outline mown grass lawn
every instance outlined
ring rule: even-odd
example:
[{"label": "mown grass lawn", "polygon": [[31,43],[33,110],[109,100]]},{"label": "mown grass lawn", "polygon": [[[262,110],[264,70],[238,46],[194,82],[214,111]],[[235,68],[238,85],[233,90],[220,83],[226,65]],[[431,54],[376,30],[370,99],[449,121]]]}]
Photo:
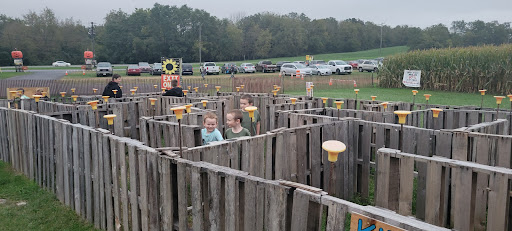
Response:
[{"label": "mown grass lawn", "polygon": [[[427,90],[419,90],[419,91],[416,97],[416,103],[426,103],[425,98],[422,94],[431,94],[429,104],[467,106],[471,105],[480,107],[481,97],[480,93],[465,93]],[[371,100],[371,96],[377,96],[376,100],[381,101],[393,101],[412,102],[413,98],[412,91],[414,89],[408,88],[391,88],[369,87],[367,88],[359,88],[358,99]],[[355,98],[355,94],[353,88],[347,89],[337,89],[315,90],[313,95],[317,97],[348,98]],[[483,107],[496,108],[496,101],[492,94],[486,94],[484,98]],[[505,98],[499,109],[510,109],[510,102],[508,98]],[[305,95],[307,91],[286,91],[285,94],[298,95]]]},{"label": "mown grass lawn", "polygon": [[[11,230],[96,230],[93,226],[82,219],[73,211],[60,202],[52,193],[46,191],[20,173],[14,171],[9,164],[0,161],[0,230],[6,231]],[[27,203],[24,205],[16,205],[21,202]]]}]

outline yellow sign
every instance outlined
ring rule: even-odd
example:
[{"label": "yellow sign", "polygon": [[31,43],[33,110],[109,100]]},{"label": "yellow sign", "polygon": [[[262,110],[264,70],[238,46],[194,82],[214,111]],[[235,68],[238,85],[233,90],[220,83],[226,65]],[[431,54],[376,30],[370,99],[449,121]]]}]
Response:
[{"label": "yellow sign", "polygon": [[381,230],[390,231],[404,231],[403,229],[393,226],[390,225],[381,221],[376,220],[372,218],[356,213],[351,213],[351,217],[350,230],[353,231],[377,231]]},{"label": "yellow sign", "polygon": [[310,60],[310,56],[308,55],[306,55],[306,60],[310,61],[308,60]]},{"label": "yellow sign", "polygon": [[175,74],[175,73],[178,69],[177,63],[173,60],[171,59],[167,59],[163,62],[162,66],[162,70],[166,73],[164,74]]}]

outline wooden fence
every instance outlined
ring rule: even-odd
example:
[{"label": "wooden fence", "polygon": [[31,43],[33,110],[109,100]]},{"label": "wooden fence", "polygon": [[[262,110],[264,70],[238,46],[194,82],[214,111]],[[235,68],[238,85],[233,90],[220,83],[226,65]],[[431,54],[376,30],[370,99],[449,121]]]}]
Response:
[{"label": "wooden fence", "polygon": [[456,230],[510,230],[510,220],[512,220],[510,197],[512,170],[508,168],[491,167],[487,165],[461,161],[452,160],[440,157],[428,157],[403,153],[397,150],[389,149],[379,149],[377,156],[376,181],[375,196],[376,206],[384,207],[397,212],[402,215],[408,216],[412,214],[415,164],[422,163],[427,168],[417,169],[418,173],[423,173],[426,182],[425,207],[421,208],[416,207],[416,214],[421,209],[425,216],[425,221],[439,226],[452,227]]},{"label": "wooden fence", "polygon": [[313,193],[285,186],[278,182],[248,175],[247,173],[207,163],[189,161],[177,157],[164,155],[138,141],[113,135],[102,129],[96,129],[47,116],[20,110],[0,108],[0,121],[8,125],[0,128],[0,159],[5,161],[47,190],[56,194],[57,198],[98,228],[108,230],[307,230],[344,230],[346,213],[356,212],[407,230],[447,230],[385,210],[369,206],[362,206],[329,196],[322,192]]}]

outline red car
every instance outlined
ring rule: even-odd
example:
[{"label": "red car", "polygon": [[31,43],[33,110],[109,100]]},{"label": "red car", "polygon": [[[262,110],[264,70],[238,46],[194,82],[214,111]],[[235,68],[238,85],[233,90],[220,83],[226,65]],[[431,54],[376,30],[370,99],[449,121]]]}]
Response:
[{"label": "red car", "polygon": [[356,61],[349,61],[348,64],[352,66],[353,69],[357,69],[358,67],[358,62]]},{"label": "red car", "polygon": [[131,75],[136,75],[140,76],[141,74],[141,68],[140,70],[139,66],[135,65],[129,65],[128,68],[127,66],[126,75],[130,76]]}]

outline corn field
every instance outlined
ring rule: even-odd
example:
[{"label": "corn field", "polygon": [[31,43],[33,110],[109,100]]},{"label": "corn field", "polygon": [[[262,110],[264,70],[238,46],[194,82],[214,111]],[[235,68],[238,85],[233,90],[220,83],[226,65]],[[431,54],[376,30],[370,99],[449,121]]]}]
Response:
[{"label": "corn field", "polygon": [[380,87],[393,88],[398,88],[403,87],[402,81],[404,70],[421,70],[421,89],[454,91],[463,92],[478,92],[479,89],[487,89],[488,93],[505,95],[512,93],[512,45],[502,45],[500,46],[485,46],[460,48],[435,49],[419,51],[413,51],[388,57],[384,63],[384,67],[378,75]]}]

